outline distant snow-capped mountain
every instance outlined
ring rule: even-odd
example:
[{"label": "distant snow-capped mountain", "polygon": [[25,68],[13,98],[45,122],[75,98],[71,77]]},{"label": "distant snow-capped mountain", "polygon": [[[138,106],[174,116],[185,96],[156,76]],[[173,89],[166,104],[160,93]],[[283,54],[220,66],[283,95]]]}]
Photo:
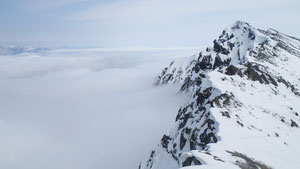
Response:
[{"label": "distant snow-capped mountain", "polygon": [[151,152],[149,157],[140,163],[139,169],[174,169],[185,167],[191,169],[212,168],[232,169],[236,168],[249,169],[299,169],[300,143],[300,93],[299,89],[300,83],[300,40],[271,29],[266,31],[254,28],[245,22],[238,21],[224,30],[217,40],[213,40],[213,46],[207,48],[196,55],[176,60],[163,70],[156,80],[155,85],[165,85],[177,83],[181,84],[180,91],[190,96],[190,100],[179,109],[175,123],[162,138],[156,148]]},{"label": "distant snow-capped mountain", "polygon": [[15,55],[25,53],[33,53],[40,52],[48,49],[45,48],[36,48],[29,46],[22,47],[20,46],[10,45],[4,44],[0,44],[0,55]]}]

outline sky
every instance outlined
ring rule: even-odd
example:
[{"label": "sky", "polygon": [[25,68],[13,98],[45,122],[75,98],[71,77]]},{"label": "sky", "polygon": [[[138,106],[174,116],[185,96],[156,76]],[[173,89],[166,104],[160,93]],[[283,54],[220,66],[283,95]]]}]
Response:
[{"label": "sky", "polygon": [[282,32],[296,37],[300,37],[300,24],[298,21],[300,14],[300,0],[255,0],[243,2],[239,0],[212,0],[208,1],[204,0],[50,0],[0,0],[0,41],[28,44],[33,44],[36,46],[86,46],[109,47],[192,47],[205,46],[210,45],[213,39],[217,38],[222,30],[237,20],[245,21],[258,28],[267,29],[271,27]]}]

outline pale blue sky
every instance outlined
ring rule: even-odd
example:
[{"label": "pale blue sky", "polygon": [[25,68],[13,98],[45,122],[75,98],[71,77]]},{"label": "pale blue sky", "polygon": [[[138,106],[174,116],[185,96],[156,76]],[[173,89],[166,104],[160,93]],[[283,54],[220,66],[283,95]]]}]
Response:
[{"label": "pale blue sky", "polygon": [[284,33],[300,38],[300,25],[299,21],[300,13],[300,0],[254,0],[250,1],[232,0],[148,0],[55,0],[0,0],[0,41],[31,43],[38,45],[66,45],[87,46],[89,45],[107,47],[164,47],[205,46],[209,45],[213,39],[219,35],[223,28],[238,20],[246,21],[255,27],[265,29],[272,27]]}]

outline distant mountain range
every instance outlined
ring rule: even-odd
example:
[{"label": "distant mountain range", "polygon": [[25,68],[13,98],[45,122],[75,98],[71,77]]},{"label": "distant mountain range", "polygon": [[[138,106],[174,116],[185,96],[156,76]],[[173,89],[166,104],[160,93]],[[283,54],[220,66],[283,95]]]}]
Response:
[{"label": "distant mountain range", "polygon": [[0,44],[0,55],[15,55],[25,53],[35,53],[43,51],[48,50],[47,48],[37,48],[29,46],[19,46],[3,44]]}]

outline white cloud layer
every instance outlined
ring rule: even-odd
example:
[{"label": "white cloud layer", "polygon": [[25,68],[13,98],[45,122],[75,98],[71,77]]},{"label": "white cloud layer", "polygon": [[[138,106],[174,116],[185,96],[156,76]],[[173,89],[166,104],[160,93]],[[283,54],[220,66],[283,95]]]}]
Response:
[{"label": "white cloud layer", "polygon": [[26,54],[14,56],[0,56],[0,108],[0,168],[11,169],[91,169],[99,168],[108,169],[130,169],[138,167],[140,160],[144,159],[166,130],[174,121],[175,116],[179,107],[186,98],[181,95],[175,95],[176,87],[152,87],[154,76],[175,57],[188,55],[195,52],[190,50],[144,51],[106,51],[87,49],[79,49],[77,50],[58,50],[40,54]]}]

